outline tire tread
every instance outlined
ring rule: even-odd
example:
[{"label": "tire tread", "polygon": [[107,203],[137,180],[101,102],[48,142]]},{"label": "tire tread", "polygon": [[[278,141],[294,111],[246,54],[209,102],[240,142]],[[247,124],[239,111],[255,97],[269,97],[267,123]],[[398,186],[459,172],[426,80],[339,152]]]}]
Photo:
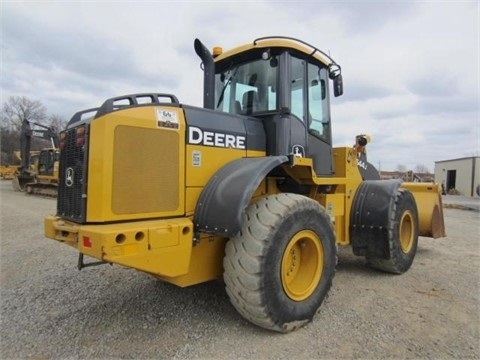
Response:
[{"label": "tire tread", "polygon": [[[410,267],[416,252],[418,233],[418,216],[415,201],[413,195],[408,190],[399,188],[395,196],[393,207],[389,221],[388,232],[389,236],[388,240],[388,244],[391,254],[389,259],[370,257],[366,258],[368,266],[381,271],[396,274],[404,273]],[[395,235],[396,233],[395,228],[398,216],[400,216],[399,212],[404,206],[411,207],[414,209],[416,239],[410,254],[408,256],[408,260],[403,259],[399,253],[398,246],[399,239]]]}]

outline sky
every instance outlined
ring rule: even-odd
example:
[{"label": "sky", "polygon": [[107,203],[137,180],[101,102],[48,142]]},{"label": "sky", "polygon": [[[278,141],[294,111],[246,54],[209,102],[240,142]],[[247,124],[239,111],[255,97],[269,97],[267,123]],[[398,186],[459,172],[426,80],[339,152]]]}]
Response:
[{"label": "sky", "polygon": [[332,99],[332,125],[334,146],[352,146],[356,135],[369,134],[373,141],[367,146],[368,160],[380,170],[393,171],[400,165],[412,170],[419,165],[425,166],[433,173],[435,161],[480,155],[479,83],[480,3],[476,1],[302,1],[216,1],[10,1],[0,0],[0,20],[1,26],[0,93],[2,105],[11,96],[21,96],[40,101],[47,109],[47,114],[60,116],[67,120],[77,111],[99,106],[108,98],[132,93],[163,92],[175,94],[181,103],[202,107],[203,95],[203,73],[193,47],[194,38],[198,38],[208,47],[221,46],[224,50],[250,42],[259,37],[274,35],[290,36],[303,40],[329,53],[342,68],[345,95]]}]

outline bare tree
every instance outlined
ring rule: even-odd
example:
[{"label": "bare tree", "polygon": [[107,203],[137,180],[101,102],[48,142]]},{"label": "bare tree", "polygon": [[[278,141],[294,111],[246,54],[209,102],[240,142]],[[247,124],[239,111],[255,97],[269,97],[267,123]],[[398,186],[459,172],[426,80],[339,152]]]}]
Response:
[{"label": "bare tree", "polygon": [[65,128],[67,124],[69,122],[62,117],[58,115],[51,115],[48,120],[48,126],[53,127],[56,131],[57,133],[64,129],[66,129]]},{"label": "bare tree", "polygon": [[[10,98],[2,105],[2,110],[0,116],[0,142],[1,162],[6,165],[19,163],[17,159],[13,156],[13,152],[19,150],[20,146],[20,137],[23,119],[37,123],[44,124],[47,118],[45,105],[38,101],[31,100],[23,96],[8,97]],[[39,139],[33,139],[32,144],[32,149],[40,148],[46,146],[44,142]]]},{"label": "bare tree", "polygon": [[405,173],[407,171],[407,167],[406,166],[402,164],[398,164],[395,170],[396,171],[401,173]]},{"label": "bare tree", "polygon": [[430,174],[428,167],[422,164],[417,164],[414,169],[414,172],[420,174]]},{"label": "bare tree", "polygon": [[18,150],[20,145],[19,132],[6,128],[2,128],[0,131],[0,140],[1,156],[0,161],[1,165],[12,165],[20,163],[14,156],[13,151]]},{"label": "bare tree", "polygon": [[7,128],[15,131],[20,132],[23,119],[39,123],[44,123],[47,117],[46,113],[47,111],[45,106],[41,102],[29,99],[23,96],[11,96],[3,105],[1,116],[1,128],[3,129]]}]

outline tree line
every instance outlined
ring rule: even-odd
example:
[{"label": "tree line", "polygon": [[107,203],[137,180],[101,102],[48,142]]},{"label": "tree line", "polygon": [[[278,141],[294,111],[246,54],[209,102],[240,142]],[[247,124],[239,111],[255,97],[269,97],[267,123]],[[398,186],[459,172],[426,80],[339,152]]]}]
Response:
[{"label": "tree line", "polygon": [[[66,126],[67,120],[57,115],[49,115],[46,108],[40,101],[30,99],[24,96],[12,96],[7,99],[2,106],[0,121],[0,148],[1,154],[0,161],[1,165],[19,165],[19,160],[13,153],[20,150],[20,140],[22,124],[23,120],[26,120],[54,128],[57,133]],[[51,143],[39,138],[32,137],[31,150],[39,150],[46,147],[51,147]],[[35,129],[34,124],[31,128]]]},{"label": "tree line", "polygon": [[413,170],[414,173],[423,174],[431,174],[429,168],[423,164],[418,164],[412,169],[408,169],[405,165],[401,164],[400,164],[396,167],[395,171],[402,172],[400,173],[405,173],[409,170]]}]

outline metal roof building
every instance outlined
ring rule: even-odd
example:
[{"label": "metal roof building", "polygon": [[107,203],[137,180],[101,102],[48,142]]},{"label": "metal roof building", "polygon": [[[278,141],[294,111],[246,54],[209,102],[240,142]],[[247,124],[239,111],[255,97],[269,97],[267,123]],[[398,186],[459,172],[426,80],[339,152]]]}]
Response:
[{"label": "metal roof building", "polygon": [[439,161],[436,161],[434,170],[435,182],[439,183],[443,185],[446,193],[463,195],[473,197],[480,197],[480,156],[474,156],[455,159]]}]

